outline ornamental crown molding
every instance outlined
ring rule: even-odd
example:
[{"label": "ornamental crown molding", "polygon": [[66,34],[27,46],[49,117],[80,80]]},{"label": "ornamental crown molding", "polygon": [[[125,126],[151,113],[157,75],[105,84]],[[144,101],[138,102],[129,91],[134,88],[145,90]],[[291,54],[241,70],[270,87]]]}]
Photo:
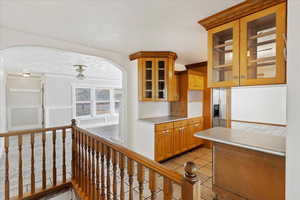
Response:
[{"label": "ornamental crown molding", "polygon": [[197,22],[201,25],[207,30],[209,30],[218,26],[237,20],[241,18],[260,11],[279,4],[284,3],[288,0],[247,0],[245,1],[215,14],[199,21]]},{"label": "ornamental crown molding", "polygon": [[129,58],[131,61],[136,59],[143,58],[170,58],[176,60],[177,58],[177,54],[173,52],[169,51],[141,51],[134,53],[130,55],[129,54]]}]

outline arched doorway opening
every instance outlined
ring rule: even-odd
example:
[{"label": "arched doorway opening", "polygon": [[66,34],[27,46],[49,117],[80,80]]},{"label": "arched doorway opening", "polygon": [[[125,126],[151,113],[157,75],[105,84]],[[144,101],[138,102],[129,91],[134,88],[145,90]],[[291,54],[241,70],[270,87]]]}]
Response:
[{"label": "arched doorway opening", "polygon": [[[107,59],[73,52],[44,47],[34,46],[22,46],[18,47],[13,47],[0,51],[0,69],[1,117],[1,132],[6,131],[33,128],[58,126],[65,124],[69,124],[71,119],[75,117],[80,127],[89,129],[96,134],[104,134],[108,137],[123,141],[124,137],[120,127],[124,125],[125,101],[124,81],[125,73],[122,67]],[[83,65],[87,66],[83,73],[85,78],[82,80],[77,79],[78,71],[72,65]]]}]

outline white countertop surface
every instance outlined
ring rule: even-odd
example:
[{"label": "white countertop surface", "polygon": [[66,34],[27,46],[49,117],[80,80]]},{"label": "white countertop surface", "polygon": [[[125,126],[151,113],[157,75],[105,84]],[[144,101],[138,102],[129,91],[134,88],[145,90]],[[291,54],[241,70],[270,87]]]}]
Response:
[{"label": "white countertop surface", "polygon": [[222,143],[235,146],[249,149],[263,152],[281,156],[285,156],[285,144],[286,142],[285,137],[280,136],[268,135],[256,132],[251,132],[251,133],[241,130],[228,128],[218,127],[213,128],[202,131],[195,134],[195,137],[197,137],[215,142]]},{"label": "white countertop surface", "polygon": [[188,119],[187,118],[187,117],[170,116],[163,116],[161,117],[145,118],[140,119],[138,120],[154,124],[158,124],[163,123],[176,121]]}]

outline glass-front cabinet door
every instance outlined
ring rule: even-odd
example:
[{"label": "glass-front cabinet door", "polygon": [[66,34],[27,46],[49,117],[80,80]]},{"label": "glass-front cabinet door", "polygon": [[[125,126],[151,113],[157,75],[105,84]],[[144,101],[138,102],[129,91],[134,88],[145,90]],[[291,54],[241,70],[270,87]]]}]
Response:
[{"label": "glass-front cabinet door", "polygon": [[143,83],[141,84],[142,88],[142,95],[143,95],[141,99],[142,99],[145,101],[149,100],[150,101],[154,100],[155,98],[155,59],[151,58],[145,58],[143,59],[142,60],[142,74],[143,72],[142,79]]},{"label": "glass-front cabinet door", "polygon": [[215,28],[208,31],[208,87],[227,87],[239,85],[239,20],[234,21]]},{"label": "glass-front cabinet door", "polygon": [[240,85],[251,85],[285,83],[285,47],[286,25],[285,3],[284,3],[245,17],[240,20],[241,28],[240,66]]},{"label": "glass-front cabinet door", "polygon": [[155,93],[156,100],[160,101],[164,101],[167,100],[167,75],[168,59],[166,58],[157,58],[156,61],[156,95]]}]

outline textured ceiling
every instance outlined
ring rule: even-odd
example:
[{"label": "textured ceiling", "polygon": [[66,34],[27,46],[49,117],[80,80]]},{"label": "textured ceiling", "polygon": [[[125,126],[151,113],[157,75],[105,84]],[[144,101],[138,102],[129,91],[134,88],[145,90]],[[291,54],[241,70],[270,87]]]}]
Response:
[{"label": "textured ceiling", "polygon": [[91,56],[70,52],[61,51],[48,48],[38,47],[17,47],[4,50],[0,53],[0,61],[2,66],[9,72],[20,73],[24,70],[29,71],[33,73],[40,73],[51,74],[70,75],[74,76],[78,73],[74,69],[72,65],[76,64],[80,64],[87,65],[88,67],[84,74],[91,78],[95,78],[116,79],[121,80],[122,74],[121,70],[105,59],[97,57]]},{"label": "textured ceiling", "polygon": [[108,50],[126,55],[142,50],[168,50],[176,52],[179,55],[178,62],[182,64],[188,64],[201,61],[206,59],[206,32],[197,22],[197,21],[214,13],[241,2],[243,0],[132,0],[0,0],[0,26],[31,33],[88,46],[95,48]]}]

